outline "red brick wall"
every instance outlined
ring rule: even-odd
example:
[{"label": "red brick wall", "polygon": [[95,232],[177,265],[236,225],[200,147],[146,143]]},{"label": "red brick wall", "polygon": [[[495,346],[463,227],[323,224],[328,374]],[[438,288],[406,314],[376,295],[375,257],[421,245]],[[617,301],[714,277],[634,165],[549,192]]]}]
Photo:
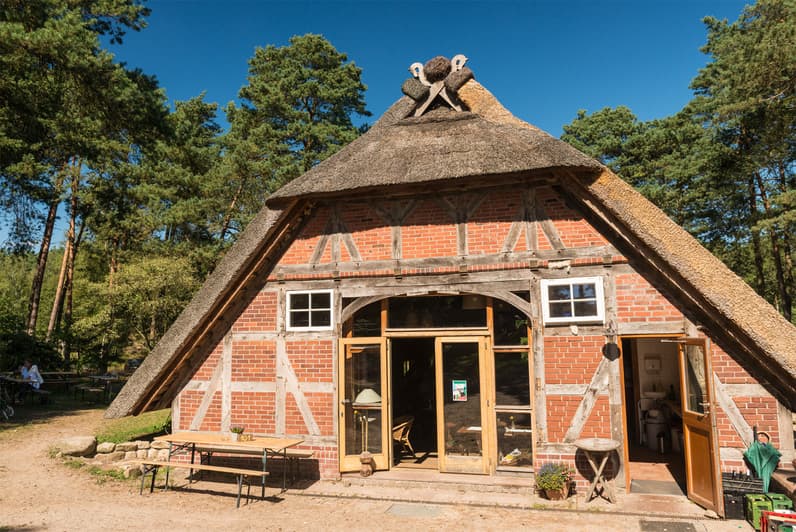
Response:
[{"label": "red brick wall", "polygon": [[254,299],[238,318],[233,326],[233,333],[254,331],[259,332],[276,331],[277,305],[277,293],[270,291],[264,291],[257,294]]},{"label": "red brick wall", "polygon": [[414,259],[453,256],[457,255],[457,232],[456,227],[448,213],[434,200],[421,200],[406,219],[402,229],[402,254],[404,259]]},{"label": "red brick wall", "polygon": [[682,320],[683,316],[662,294],[652,286],[640,274],[633,273],[629,274],[616,274],[617,312],[619,322],[653,322]]}]

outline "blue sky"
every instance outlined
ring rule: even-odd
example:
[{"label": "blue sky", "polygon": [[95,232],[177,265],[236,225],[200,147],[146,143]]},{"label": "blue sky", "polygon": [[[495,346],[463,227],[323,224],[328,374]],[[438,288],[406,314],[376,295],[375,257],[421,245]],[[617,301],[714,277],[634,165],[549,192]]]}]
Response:
[{"label": "blue sky", "polygon": [[127,36],[123,45],[110,47],[118,59],[157,77],[171,100],[184,100],[206,91],[206,99],[223,105],[237,98],[238,89],[246,83],[247,63],[257,46],[286,45],[293,34],[320,33],[363,69],[367,105],[374,116],[366,120],[372,122],[401,95],[400,87],[411,63],[440,55],[466,54],[477,79],[517,116],[557,136],[580,108],[592,112],[607,106],[627,105],[643,120],[664,117],[679,111],[690,98],[689,82],[709,59],[698,50],[707,40],[702,18],[707,15],[736,21],[746,2],[733,0],[622,0],[494,2],[471,1],[371,2],[276,2],[248,0],[150,0],[149,28]]}]

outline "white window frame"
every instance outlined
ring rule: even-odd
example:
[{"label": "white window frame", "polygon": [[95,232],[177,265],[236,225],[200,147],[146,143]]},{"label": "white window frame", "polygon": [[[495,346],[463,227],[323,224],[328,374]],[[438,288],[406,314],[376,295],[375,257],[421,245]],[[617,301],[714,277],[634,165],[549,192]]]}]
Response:
[{"label": "white window frame", "polygon": [[[325,331],[332,330],[334,326],[334,305],[335,307],[334,292],[332,289],[323,289],[319,290],[306,290],[286,291],[285,306],[286,330],[291,331]],[[310,326],[294,326],[292,323],[292,297],[296,295],[309,295],[309,308],[305,310],[309,311]],[[328,310],[329,314],[329,324],[321,326],[312,326],[312,311]],[[312,302],[314,294],[329,294],[329,308],[312,308]]]},{"label": "white window frame", "polygon": [[[595,277],[586,277],[551,279],[543,279],[541,282],[541,296],[544,322],[550,324],[573,323],[604,323],[605,317],[605,306],[603,278],[596,275]],[[594,284],[597,307],[597,314],[593,316],[588,316],[552,317],[550,314],[550,305],[548,288],[552,286],[573,285],[575,284]],[[573,302],[578,300],[571,299],[568,301]]]}]

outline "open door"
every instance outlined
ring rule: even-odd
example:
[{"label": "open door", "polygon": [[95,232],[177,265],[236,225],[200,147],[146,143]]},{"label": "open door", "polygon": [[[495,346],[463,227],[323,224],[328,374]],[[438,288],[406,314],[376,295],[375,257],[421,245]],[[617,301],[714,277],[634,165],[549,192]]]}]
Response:
[{"label": "open door", "polygon": [[386,338],[340,338],[339,377],[340,420],[339,429],[340,466],[342,472],[360,470],[360,454],[366,451],[370,452],[377,469],[388,469],[390,448],[388,390]]},{"label": "open door", "polygon": [[689,499],[704,507],[715,511],[720,515],[724,514],[723,500],[720,496],[720,481],[718,469],[719,460],[714,415],[711,408],[713,404],[712,383],[712,371],[707,340],[695,338],[678,341],[679,347],[681,390],[681,399],[686,467],[687,493]]},{"label": "open door", "polygon": [[435,341],[436,371],[437,382],[436,389],[437,398],[438,450],[441,472],[450,472],[488,474],[489,468],[487,442],[491,442],[487,411],[488,402],[485,378],[487,373],[485,360],[486,338],[469,336],[465,337],[437,337]]}]

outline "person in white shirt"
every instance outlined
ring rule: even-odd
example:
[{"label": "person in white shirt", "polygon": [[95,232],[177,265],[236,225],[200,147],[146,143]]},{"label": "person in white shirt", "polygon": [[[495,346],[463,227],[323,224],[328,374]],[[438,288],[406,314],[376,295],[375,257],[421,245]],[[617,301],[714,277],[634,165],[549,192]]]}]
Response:
[{"label": "person in white shirt", "polygon": [[28,384],[35,389],[39,389],[41,385],[44,381],[39,371],[37,366],[30,361],[26,359],[21,369],[22,379],[28,381]]}]

